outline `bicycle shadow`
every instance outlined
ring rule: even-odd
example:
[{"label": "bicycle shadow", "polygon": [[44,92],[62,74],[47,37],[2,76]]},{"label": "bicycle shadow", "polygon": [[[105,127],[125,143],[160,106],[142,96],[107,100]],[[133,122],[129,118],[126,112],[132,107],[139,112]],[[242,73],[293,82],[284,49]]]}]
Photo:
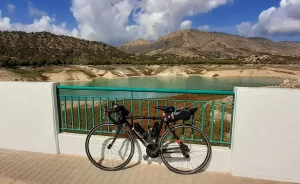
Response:
[{"label": "bicycle shadow", "polygon": [[[138,165],[142,163],[148,164],[163,165],[164,167],[164,164],[161,159],[160,156],[156,157],[157,158],[152,158],[148,157],[147,159],[144,159],[143,156],[146,155],[146,149],[144,145],[137,139],[134,139],[135,146],[137,149],[134,154],[132,161],[138,162],[129,166],[124,167],[123,169],[126,169],[131,168]],[[197,172],[193,173],[194,174],[201,173],[205,171],[206,171],[209,166],[211,162],[212,156],[212,152],[210,152],[210,157],[209,155],[208,160],[207,162],[203,168]],[[181,162],[181,160],[185,160],[182,158],[176,158],[172,161],[175,163]]]},{"label": "bicycle shadow", "polygon": [[[147,153],[144,151],[142,151],[141,143],[138,141],[134,139],[134,143],[135,149],[133,156],[133,157],[129,163],[129,164],[119,170],[128,169],[134,167],[142,163],[143,161],[143,152]],[[116,156],[122,160],[128,159],[126,157],[126,155],[128,155],[130,151],[129,148],[131,141],[127,139],[124,139],[120,144],[118,150],[114,150],[117,152],[118,155]],[[103,157],[98,161],[98,164],[102,164],[103,161],[104,163],[105,153],[106,149],[107,151],[107,146],[110,144],[113,139],[114,138],[107,138],[109,139],[105,139],[102,145],[102,148],[100,152],[101,152],[99,157]],[[142,145],[143,147],[144,149],[144,145]]]},{"label": "bicycle shadow", "polygon": [[144,156],[146,156],[146,148],[139,140],[135,139],[134,138],[134,142],[135,148],[136,148],[132,159],[130,163],[122,169],[128,169],[136,166],[142,163],[147,164],[152,164],[154,161],[157,164],[161,165],[162,164],[162,160],[158,157],[159,158],[152,158],[146,157],[148,158],[144,159]]},{"label": "bicycle shadow", "polygon": [[[133,156],[130,162],[124,167],[119,170],[122,170],[129,169],[139,165],[142,163],[147,164],[164,165],[160,157],[154,158],[147,157],[145,160],[144,157],[146,154],[146,148],[139,140],[135,139],[134,138],[134,142],[135,150]],[[125,139],[121,142],[119,149],[120,150],[116,150],[120,159],[121,158],[123,160],[127,159],[125,154],[129,154],[130,150],[129,151],[130,141],[131,140]],[[104,141],[103,146],[101,153],[101,155],[104,155],[105,148],[109,145],[109,142],[114,138],[109,138]],[[194,174],[200,173],[205,171],[208,167],[210,164],[212,157],[212,155],[210,155],[209,159],[206,164],[204,168]],[[173,163],[180,162],[180,160],[183,158],[174,158]],[[100,158],[99,162],[102,162]],[[120,151],[123,150],[125,151]]]}]

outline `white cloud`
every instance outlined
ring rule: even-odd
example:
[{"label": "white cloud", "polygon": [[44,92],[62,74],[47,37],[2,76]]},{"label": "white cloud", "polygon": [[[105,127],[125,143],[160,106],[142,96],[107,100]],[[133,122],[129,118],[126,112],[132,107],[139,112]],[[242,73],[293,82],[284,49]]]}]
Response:
[{"label": "white cloud", "polygon": [[210,26],[206,25],[202,26],[199,26],[198,29],[204,31],[209,31],[210,30]]},{"label": "white cloud", "polygon": [[181,22],[180,29],[182,30],[186,29],[190,29],[192,24],[192,21],[188,20],[184,20],[186,21]]},{"label": "white cloud", "polygon": [[65,35],[77,37],[79,36],[78,30],[76,29],[71,30],[65,29],[66,25],[65,23],[61,23],[60,25],[56,25],[55,23],[55,19],[47,16],[44,16],[39,19],[35,19],[32,24],[11,23],[10,18],[6,17],[2,17],[1,12],[0,10],[0,30],[3,31],[12,31],[14,30],[18,31],[31,32],[40,32],[45,31],[60,35]]},{"label": "white cloud", "polygon": [[188,20],[184,21],[184,18],[201,13],[205,13],[224,4],[233,2],[230,0],[142,0],[72,0],[72,5],[70,9],[77,22],[78,28],[71,30],[67,29],[65,23],[57,24],[54,18],[49,17],[46,12],[34,8],[31,2],[28,3],[29,13],[37,18],[32,24],[11,23],[8,17],[0,17],[0,30],[19,30],[28,32],[47,31],[58,34],[72,35],[81,38],[100,41],[115,45],[118,45],[123,43],[141,38],[148,40],[154,40],[164,35],[177,30],[191,27],[192,21]]},{"label": "white cloud", "polygon": [[10,20],[8,17],[2,17],[1,14],[2,13],[0,9],[0,30],[10,30],[11,27]]},{"label": "white cloud", "polygon": [[53,33],[59,35],[66,35],[75,37],[79,37],[79,32],[77,28],[70,30],[65,27],[67,27],[65,22],[59,23],[61,24],[56,24],[55,17],[54,15],[51,19],[51,17],[47,16],[46,12],[33,8],[31,2],[29,2],[28,5],[30,15],[39,17],[39,18],[32,20],[34,21],[30,24],[12,23],[9,17],[3,17],[0,9],[0,31],[14,31],[35,32],[40,32],[45,31]]},{"label": "white cloud", "polygon": [[236,26],[238,33],[242,35],[249,36],[254,36],[258,33],[254,33],[256,32],[254,31],[252,26],[254,26],[249,22],[242,22],[242,23]]},{"label": "white cloud", "polygon": [[248,36],[257,36],[261,35],[278,36],[291,36],[300,35],[300,0],[280,0],[280,6],[276,8],[277,7],[272,7],[264,11],[259,15],[257,23],[246,22],[242,22],[242,23],[236,26],[238,32],[243,35]]},{"label": "white cloud", "polygon": [[12,13],[13,12],[14,12],[16,8],[15,5],[11,4],[7,4],[8,11]]},{"label": "white cloud", "polygon": [[[224,4],[231,2],[231,0],[142,0],[144,1],[136,0],[73,0],[71,10],[77,22],[81,37],[93,40],[97,40],[113,44],[118,44],[134,40],[140,38],[151,40],[156,39],[161,36],[179,29],[184,18],[185,17],[207,12]],[[132,14],[134,22],[129,22],[129,16]]]},{"label": "white cloud", "polygon": [[28,2],[28,9],[31,16],[38,17],[46,16],[48,14],[46,12],[33,7],[31,2]]}]

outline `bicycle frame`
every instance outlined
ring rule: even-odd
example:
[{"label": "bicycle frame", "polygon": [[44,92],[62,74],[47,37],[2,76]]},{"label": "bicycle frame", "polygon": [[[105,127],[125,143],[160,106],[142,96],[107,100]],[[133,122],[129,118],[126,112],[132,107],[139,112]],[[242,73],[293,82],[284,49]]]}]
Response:
[{"label": "bicycle frame", "polygon": [[[133,130],[134,122],[132,121],[137,120],[160,120],[159,129],[159,133],[156,137],[155,139],[155,143],[157,143],[159,140],[159,136],[161,132],[163,123],[164,123],[164,119],[161,117],[139,116],[126,116],[125,119],[121,120],[123,118],[119,118],[117,121],[113,118],[112,118],[110,114],[108,114],[109,117],[112,122],[117,125],[122,126],[123,124],[127,125],[130,129],[130,133],[131,132],[138,137],[138,138],[146,147],[149,146],[150,142],[149,144],[146,140]],[[112,143],[112,145],[117,137],[118,137],[119,131],[117,131],[115,135],[114,139]],[[131,121],[131,123],[127,120],[130,119]]]},{"label": "bicycle frame", "polygon": [[[111,121],[112,120],[114,124],[118,125],[118,128],[115,135],[113,140],[109,147],[113,147],[112,146],[119,134],[120,128],[123,124],[127,125],[130,129],[130,132],[134,132],[133,133],[143,144],[146,147],[153,145],[157,145],[157,144],[159,141],[159,139],[163,124],[165,123],[167,128],[171,131],[174,137],[178,140],[179,140],[178,143],[180,146],[180,147],[184,145],[183,144],[173,130],[171,129],[168,121],[164,121],[164,118],[162,117],[157,117],[139,116],[127,116],[121,121],[122,118],[119,118],[117,122],[114,118],[112,118],[109,113],[109,117]],[[155,138],[155,142],[151,144],[152,143],[147,142],[146,140],[133,130],[134,120],[150,120],[160,120],[158,131],[159,132]],[[158,154],[160,150],[160,148],[159,146],[155,146],[150,150],[154,153],[152,154]],[[127,119],[131,119],[131,123],[128,122]],[[170,148],[170,150],[173,150],[175,148]]]},{"label": "bicycle frame", "polygon": [[126,119],[130,119],[131,121],[131,122],[130,124],[127,120],[126,122],[127,126],[131,129],[131,132],[133,132],[145,146],[148,146],[149,144],[145,139],[141,137],[134,131],[133,130],[134,120],[160,120],[159,129],[158,128],[159,133],[155,138],[155,143],[157,143],[159,139],[159,136],[161,132],[163,123],[164,123],[164,119],[160,117],[154,117],[138,116],[129,116],[127,117],[126,118]]},{"label": "bicycle frame", "polygon": [[[173,112],[169,110],[168,111],[169,107],[158,106],[154,108],[159,109],[164,112],[161,117],[141,116],[129,116],[130,112],[122,106],[115,105],[113,109],[109,109],[105,108],[105,114],[107,114],[110,122],[106,122],[95,127],[91,131],[86,138],[85,149],[88,157],[91,162],[100,169],[112,171],[113,170],[117,170],[123,167],[129,163],[133,156],[135,147],[133,137],[132,135],[136,135],[137,137],[142,143],[146,148],[146,155],[143,156],[144,159],[161,157],[164,164],[171,170],[178,173],[182,174],[193,173],[199,170],[204,167],[203,163],[206,164],[210,155],[207,155],[205,161],[200,165],[195,169],[188,171],[179,170],[175,168],[168,163],[165,158],[169,158],[173,155],[167,155],[172,153],[181,154],[189,160],[191,148],[182,141],[180,140],[181,136],[177,136],[175,132],[178,128],[183,128],[183,133],[186,127],[190,128],[199,132],[203,135],[208,147],[208,154],[211,154],[211,149],[209,140],[205,134],[198,128],[193,125],[188,125],[184,123],[175,126],[176,120],[181,120],[178,115],[175,119]],[[108,145],[104,145],[108,149],[112,149],[113,145],[118,137],[120,133],[121,129],[128,135],[130,140],[131,148],[130,154],[127,160],[121,158],[124,162],[123,164],[116,167],[110,168],[101,165],[98,161],[94,160],[90,153],[89,147],[90,139],[94,132],[96,132],[97,128],[104,126],[113,126],[113,125],[117,126],[115,130],[111,129],[114,133],[112,142]],[[139,123],[135,123],[134,120],[160,120],[160,123],[158,122],[155,123],[155,137],[150,138],[150,139],[146,136],[145,131],[142,131],[135,125],[139,125]],[[114,119],[112,116],[112,113],[118,113],[118,118]],[[165,124],[165,129],[162,135],[163,127],[164,122]],[[195,113],[195,109],[192,109],[191,113]],[[100,160],[104,159],[103,155]],[[183,117],[182,119],[188,119]],[[169,132],[171,134],[169,137]],[[121,135],[122,139],[124,137]],[[120,140],[123,142],[123,139]],[[120,151],[117,152],[120,154]]]}]

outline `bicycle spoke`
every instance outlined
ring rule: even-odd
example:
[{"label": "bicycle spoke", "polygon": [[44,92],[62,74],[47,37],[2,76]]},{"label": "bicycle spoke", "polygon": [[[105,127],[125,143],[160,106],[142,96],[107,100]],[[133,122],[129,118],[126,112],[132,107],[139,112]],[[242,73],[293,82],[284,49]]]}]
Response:
[{"label": "bicycle spoke", "polygon": [[[211,150],[209,141],[205,138],[205,134],[201,132],[198,128],[194,128],[193,126],[184,125],[175,126],[173,132],[169,131],[165,134],[163,136],[161,140],[162,153],[161,157],[166,166],[175,172],[182,173],[192,173],[204,167],[210,155]],[[190,132],[198,133],[204,137],[201,142],[202,144],[193,144],[185,142],[184,139],[177,141],[177,139],[169,138],[175,135],[181,138],[187,138],[192,135],[188,133]],[[185,136],[180,135],[182,132],[186,134]],[[205,141],[206,145],[202,145]],[[184,131],[181,130],[184,128]]]},{"label": "bicycle spoke", "polygon": [[[109,136],[93,135],[97,131],[96,127],[89,133],[92,135],[88,136],[87,147],[88,148],[87,153],[89,158],[94,165],[102,169],[107,170],[115,170],[121,168],[129,162],[133,155],[134,144],[132,138],[126,131],[120,131],[120,133],[123,132],[122,138],[117,137],[117,138],[110,148],[109,146],[112,142],[115,135]],[[98,125],[98,129],[106,130],[109,126],[111,130],[117,130],[116,125],[112,124],[102,123],[104,124]]]}]

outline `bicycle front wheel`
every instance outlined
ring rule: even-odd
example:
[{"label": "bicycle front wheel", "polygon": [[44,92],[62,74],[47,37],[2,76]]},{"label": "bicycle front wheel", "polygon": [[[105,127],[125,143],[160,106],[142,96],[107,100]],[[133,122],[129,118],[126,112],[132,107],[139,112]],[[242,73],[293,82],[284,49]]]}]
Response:
[{"label": "bicycle front wheel", "polygon": [[117,131],[118,125],[111,123],[103,123],[93,128],[88,135],[86,139],[85,147],[86,153],[90,161],[97,167],[104,170],[111,171],[118,170],[122,168],[128,164],[132,158],[134,153],[134,143],[133,139],[131,135],[125,128],[121,126],[120,132],[114,143],[110,146],[113,141],[115,134]]},{"label": "bicycle front wheel", "polygon": [[[204,168],[208,162],[210,158],[211,154],[211,145],[208,138],[204,132],[199,128],[193,125],[181,124],[175,126],[171,128],[173,130],[167,130],[162,136],[160,143],[161,150],[160,155],[163,162],[171,171],[181,174],[192,174]],[[173,133],[180,139],[180,141],[176,139]]]}]

